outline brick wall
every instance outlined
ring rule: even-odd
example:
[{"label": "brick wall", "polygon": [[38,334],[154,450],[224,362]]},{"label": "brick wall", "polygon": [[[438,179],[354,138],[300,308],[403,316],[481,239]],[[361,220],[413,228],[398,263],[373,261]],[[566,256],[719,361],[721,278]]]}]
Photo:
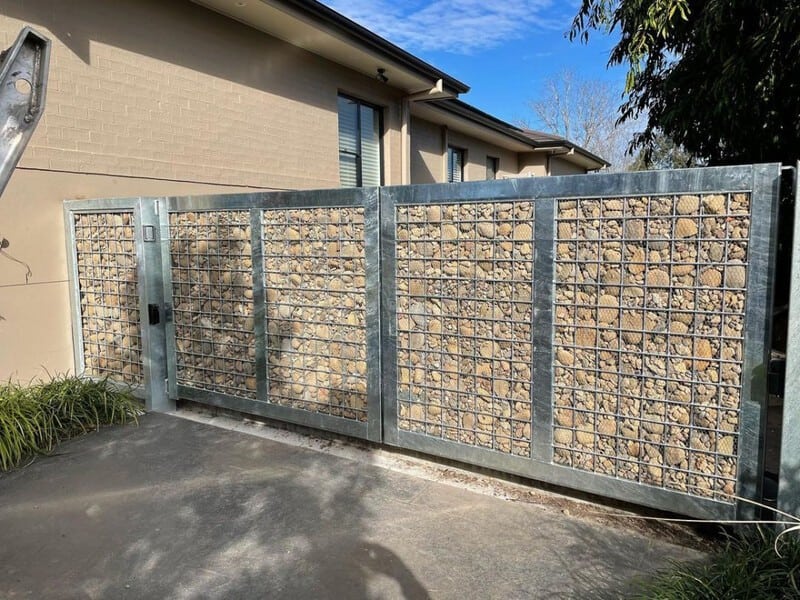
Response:
[{"label": "brick wall", "polygon": [[54,40],[49,92],[45,115],[20,166],[24,167],[270,188],[338,187],[338,141],[336,95],[340,88],[388,108],[385,121],[392,133],[387,136],[387,181],[396,181],[393,170],[399,170],[398,104],[389,87],[184,0],[166,2],[155,0],[73,0],[68,3],[57,0],[5,0],[0,19],[0,44],[8,47],[24,24],[32,24]]},{"label": "brick wall", "polygon": [[33,275],[26,285],[22,266],[0,258],[0,339],[15,341],[0,346],[0,378],[24,379],[72,369],[69,309],[62,203],[64,199],[220,193],[261,189],[306,189],[339,186],[337,92],[342,91],[384,107],[386,183],[400,183],[399,95],[387,86],[184,0],[4,0],[0,9],[0,47],[8,48],[24,25],[30,25],[52,39],[53,45],[47,103],[44,115],[0,203],[0,235],[11,242],[8,252],[30,264]]}]

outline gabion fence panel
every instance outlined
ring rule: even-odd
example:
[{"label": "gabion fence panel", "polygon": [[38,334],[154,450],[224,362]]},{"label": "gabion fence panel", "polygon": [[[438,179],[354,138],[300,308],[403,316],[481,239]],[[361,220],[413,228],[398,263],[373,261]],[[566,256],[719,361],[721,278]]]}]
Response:
[{"label": "gabion fence panel", "polygon": [[368,421],[368,412],[365,218],[363,207],[346,208],[280,209],[263,211],[263,239],[267,326],[267,360],[268,402],[285,406],[360,421]]},{"label": "gabion fence panel", "polygon": [[249,211],[217,211],[170,212],[169,219],[170,248],[176,355],[176,375],[178,384],[248,398],[256,398],[257,387],[256,375],[251,235]]},{"label": "gabion fence panel", "polygon": [[730,502],[736,492],[737,452],[740,424],[749,230],[751,219],[749,193],[559,200],[557,204],[556,273],[554,334],[554,458],[556,463]]},{"label": "gabion fence panel", "polygon": [[75,284],[80,314],[78,343],[81,344],[80,361],[75,367],[87,376],[102,377],[133,386],[141,386],[143,374],[142,345],[139,318],[139,293],[137,279],[137,258],[135,246],[133,211],[118,212],[102,212],[76,213],[71,216],[74,251]]},{"label": "gabion fence panel", "polygon": [[380,441],[380,362],[369,358],[379,355],[378,203],[376,190],[332,190],[328,191],[176,198],[167,199],[170,272],[165,273],[165,302],[173,317],[167,324],[167,358],[174,396],[240,411]]},{"label": "gabion fence panel", "polygon": [[700,517],[750,516],[737,497],[758,498],[763,468],[762,450],[780,175],[779,164],[625,174],[536,178],[467,184],[69,203],[67,213],[77,369],[141,387],[148,395],[181,398],[369,439],[633,502]]},{"label": "gabion fence panel", "polygon": [[529,201],[508,203],[442,204],[397,207],[397,345],[399,428],[515,455],[530,456],[531,434],[533,239],[533,204]]},{"label": "gabion fence panel", "polygon": [[779,169],[778,165],[513,181],[459,185],[382,189],[382,257],[385,438],[389,443],[635,502],[700,516],[729,516],[748,511],[735,498],[758,496],[765,402]]}]

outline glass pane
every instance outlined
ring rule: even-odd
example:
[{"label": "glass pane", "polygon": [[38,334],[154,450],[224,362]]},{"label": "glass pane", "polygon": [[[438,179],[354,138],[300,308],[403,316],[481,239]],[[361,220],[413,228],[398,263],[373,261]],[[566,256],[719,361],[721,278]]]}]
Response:
[{"label": "glass pane", "polygon": [[345,151],[354,154],[358,154],[358,105],[350,99],[339,96],[338,101],[339,144],[340,151]]},{"label": "glass pane", "polygon": [[462,181],[463,167],[463,150],[452,148],[448,148],[448,181],[452,183],[457,183]]},{"label": "glass pane", "polygon": [[380,122],[378,110],[362,105],[360,109],[361,115],[361,162],[362,186],[381,186],[381,157]]},{"label": "glass pane", "polygon": [[343,187],[355,187],[358,185],[357,178],[357,157],[353,154],[342,152],[339,155],[340,177],[340,185]]}]

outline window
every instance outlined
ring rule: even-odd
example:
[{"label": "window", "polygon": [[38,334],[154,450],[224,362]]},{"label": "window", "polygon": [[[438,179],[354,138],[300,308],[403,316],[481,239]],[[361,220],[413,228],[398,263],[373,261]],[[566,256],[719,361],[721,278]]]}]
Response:
[{"label": "window", "polygon": [[447,168],[447,181],[450,183],[456,183],[464,181],[464,162],[465,150],[450,146],[448,147]]},{"label": "window", "polygon": [[486,161],[486,180],[496,180],[499,168],[499,159],[495,157],[487,156]]},{"label": "window", "polygon": [[340,183],[344,187],[377,186],[382,184],[381,151],[381,110],[355,99],[340,95],[338,99]]}]

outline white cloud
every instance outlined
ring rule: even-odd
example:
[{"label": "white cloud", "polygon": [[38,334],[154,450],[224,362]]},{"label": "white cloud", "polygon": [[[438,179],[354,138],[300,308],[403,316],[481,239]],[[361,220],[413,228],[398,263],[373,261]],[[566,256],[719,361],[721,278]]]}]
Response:
[{"label": "white cloud", "polygon": [[421,0],[323,0],[327,5],[372,31],[410,51],[445,51],[462,54],[469,54],[498,46],[511,39],[517,39],[528,33],[544,30],[566,29],[564,18],[555,19],[552,13],[553,0]]}]

